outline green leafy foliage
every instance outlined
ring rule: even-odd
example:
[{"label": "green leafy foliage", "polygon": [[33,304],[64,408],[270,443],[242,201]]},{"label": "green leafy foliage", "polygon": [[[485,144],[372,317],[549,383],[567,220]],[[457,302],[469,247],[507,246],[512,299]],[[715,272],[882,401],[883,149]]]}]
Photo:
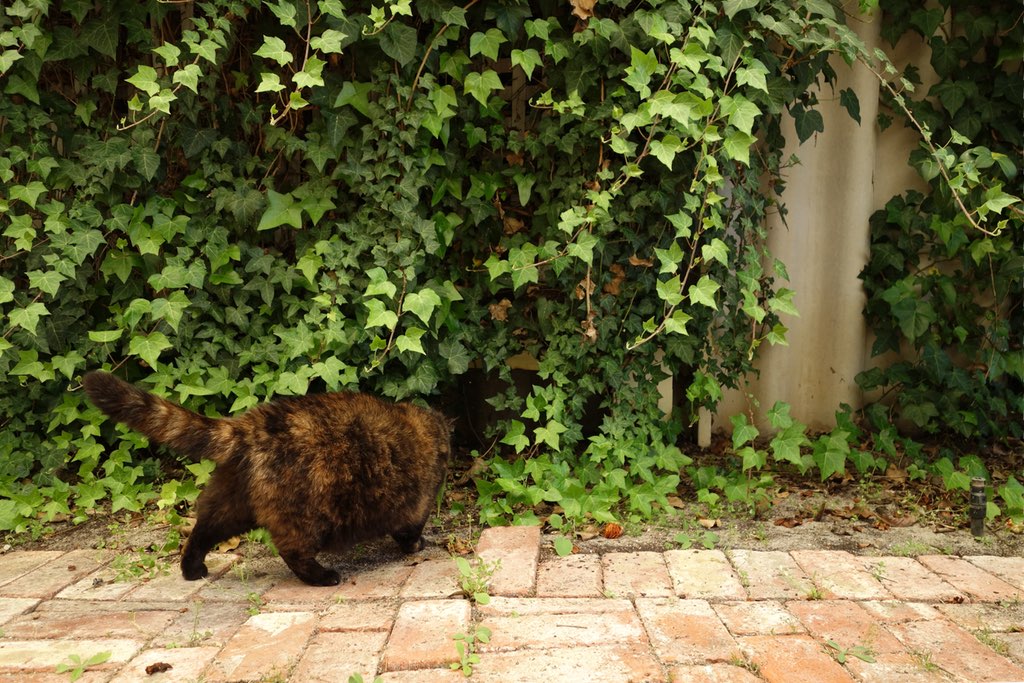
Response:
[{"label": "green leafy foliage", "polygon": [[[767,187],[782,188],[783,113],[794,115],[801,138],[821,130],[814,87],[834,80],[829,55],[865,59],[862,46],[831,5],[812,0],[788,2],[669,3],[640,8],[609,4],[598,17],[579,23],[568,5],[391,2],[367,8],[338,2],[54,3],[44,1],[6,5],[0,14],[0,516],[0,530],[34,533],[54,518],[81,521],[97,506],[133,511],[150,504],[169,516],[193,502],[210,464],[178,462],[87,404],[76,382],[84,370],[104,366],[207,415],[236,413],[273,396],[358,388],[392,398],[443,402],[473,369],[513,384],[508,358],[527,353],[541,366],[530,388],[487,397],[502,416],[484,437],[498,445],[476,486],[484,522],[532,521],[537,504],[560,505],[567,520],[612,521],[614,509],[638,519],[667,508],[685,473],[707,500],[752,501],[765,489],[768,458],[833,477],[849,463],[871,467],[837,430],[828,445],[811,445],[802,426],[780,409],[767,450],[747,424],[739,432],[744,472],[699,471],[674,443],[699,406],[711,407],[752,368],[759,346],[786,343],[782,316],[795,314],[783,267],[768,254],[763,218],[781,205]],[[962,165],[961,185],[979,194],[978,218],[1000,221],[1015,211],[1010,155],[993,144],[972,150],[973,167],[1004,173],[1004,185],[982,187]],[[886,284],[902,331],[924,339],[947,309],[909,296],[918,283]],[[668,369],[691,378],[685,407],[663,420],[655,387]],[[977,267],[1012,258],[1001,235],[964,246],[951,226],[948,240]],[[939,105],[971,112],[974,92],[937,90]],[[992,376],[1013,377],[1020,360],[1008,348]],[[1010,317],[992,327],[992,340],[1008,338]],[[917,405],[922,420],[945,406]]]},{"label": "green leafy foliage", "polygon": [[[897,196],[871,218],[871,260],[861,275],[868,297],[865,316],[876,335],[873,355],[900,353],[896,361],[860,374],[857,381],[866,391],[882,390],[893,415],[928,433],[949,432],[974,440],[1024,435],[1024,349],[1019,332],[1024,326],[1020,286],[1024,271],[1024,216],[1020,209],[1020,152],[1024,145],[1024,127],[1020,118],[1021,92],[1010,84],[1021,81],[1024,34],[1017,5],[996,3],[955,12],[947,26],[942,9],[894,0],[882,3],[884,37],[893,44],[906,34],[918,34],[930,43],[931,64],[941,80],[927,90],[915,88],[922,83],[916,68],[889,72],[890,111],[880,116],[882,126],[901,116],[924,129],[923,145],[910,159],[928,185],[927,192],[913,191]],[[883,406],[875,406],[875,423],[885,418]]]}]

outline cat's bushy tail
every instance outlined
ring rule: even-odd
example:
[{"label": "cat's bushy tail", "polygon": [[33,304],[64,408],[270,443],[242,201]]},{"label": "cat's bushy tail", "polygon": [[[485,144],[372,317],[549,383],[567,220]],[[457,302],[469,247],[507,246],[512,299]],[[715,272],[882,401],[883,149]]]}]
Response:
[{"label": "cat's bushy tail", "polygon": [[106,372],[95,371],[86,374],[83,379],[83,386],[90,401],[103,412],[116,421],[123,423],[154,441],[196,458],[217,456],[208,446],[219,421],[193,412],[122,380]]}]

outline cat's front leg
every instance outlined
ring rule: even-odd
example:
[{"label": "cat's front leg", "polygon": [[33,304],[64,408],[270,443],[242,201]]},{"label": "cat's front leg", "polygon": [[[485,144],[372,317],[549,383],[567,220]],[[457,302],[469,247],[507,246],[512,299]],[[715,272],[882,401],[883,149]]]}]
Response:
[{"label": "cat's front leg", "polygon": [[425,524],[409,526],[397,530],[391,534],[401,550],[408,555],[422,550],[426,544],[422,536],[422,531]]}]

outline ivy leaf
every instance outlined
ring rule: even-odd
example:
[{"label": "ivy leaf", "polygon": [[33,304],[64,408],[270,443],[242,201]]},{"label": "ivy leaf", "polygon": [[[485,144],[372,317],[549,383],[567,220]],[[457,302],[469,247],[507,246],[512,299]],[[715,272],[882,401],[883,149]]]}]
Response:
[{"label": "ivy leaf", "polygon": [[741,95],[734,96],[724,96],[721,101],[721,112],[728,117],[729,125],[747,134],[752,134],[753,125],[761,111],[757,105]]},{"label": "ivy leaf", "polygon": [[13,294],[15,287],[13,282],[0,274],[0,304],[6,303],[13,300]]},{"label": "ivy leaf", "polygon": [[266,72],[261,74],[261,81],[254,92],[277,92],[284,89],[286,87],[281,83],[279,74],[275,73]]},{"label": "ivy leaf", "polygon": [[293,81],[299,88],[320,86],[324,85],[324,81],[321,75],[326,62],[313,55],[308,58],[303,69],[293,75]]},{"label": "ivy leaf", "polygon": [[55,376],[51,368],[46,367],[43,362],[38,360],[38,351],[34,350],[19,351],[19,361],[10,371],[11,376],[30,376],[42,382],[52,381]]},{"label": "ivy leaf", "polygon": [[268,207],[261,218],[257,230],[261,231],[271,229],[286,224],[296,228],[302,228],[301,208],[291,193],[280,194],[272,190],[267,191]]},{"label": "ivy leaf", "polygon": [[733,426],[732,442],[734,450],[737,450],[745,444],[754,440],[759,434],[758,428],[748,422],[746,415],[741,414],[731,416],[730,420]]},{"label": "ivy leaf", "polygon": [[560,536],[553,539],[553,546],[556,553],[559,557],[565,557],[572,554],[573,548],[573,542],[568,538]]},{"label": "ivy leaf", "polygon": [[434,290],[428,288],[420,291],[411,293],[406,296],[403,302],[403,309],[411,312],[421,319],[425,324],[429,324],[430,318],[435,308],[441,304],[441,299]]},{"label": "ivy leaf", "polygon": [[23,78],[20,74],[15,73],[7,75],[3,92],[6,94],[20,94],[36,105],[40,105],[40,100],[36,81]]},{"label": "ivy leaf", "polygon": [[759,59],[752,58],[747,66],[737,69],[736,74],[736,80],[738,84],[751,86],[749,87],[769,93],[766,76],[769,72],[767,68]]},{"label": "ivy leaf", "polygon": [[341,90],[335,100],[333,107],[338,108],[348,104],[358,112],[369,118],[370,117],[368,96],[373,88],[373,84],[368,82],[359,82],[355,83],[347,81],[342,84]]},{"label": "ivy leaf", "polygon": [[793,304],[794,291],[786,288],[780,288],[774,296],[768,299],[768,307],[774,312],[780,314],[785,314],[799,317],[799,312],[794,303]]},{"label": "ivy leaf", "polygon": [[471,358],[467,349],[462,343],[456,340],[445,340],[438,344],[438,351],[441,357],[447,361],[449,372],[453,375],[459,375],[465,373],[469,368]]},{"label": "ivy leaf", "polygon": [[673,161],[676,155],[683,147],[682,143],[679,137],[673,134],[668,134],[657,140],[652,141],[650,148],[651,153],[667,168],[671,171]]},{"label": "ivy leaf", "polygon": [[121,337],[124,330],[120,329],[116,329],[114,330],[94,330],[88,332],[88,336],[91,341],[98,343],[111,343],[117,340]]},{"label": "ivy leaf", "polygon": [[731,20],[738,12],[756,7],[759,0],[725,0],[722,5],[726,15]]},{"label": "ivy leaf", "polygon": [[133,336],[129,343],[129,354],[137,356],[143,360],[152,368],[158,367],[158,358],[161,352],[171,347],[172,345],[165,335],[159,332],[153,332],[147,335],[139,335]]},{"label": "ivy leaf", "polygon": [[535,442],[538,446],[543,443],[549,446],[553,451],[558,452],[560,448],[560,440],[559,435],[568,429],[557,420],[549,420],[546,426],[535,428]]},{"label": "ivy leaf", "polygon": [[141,90],[151,97],[160,91],[160,87],[157,82],[158,78],[157,72],[154,68],[147,65],[140,65],[137,69],[136,74],[125,80],[130,84]]},{"label": "ivy leaf", "polygon": [[188,43],[188,46],[193,53],[202,58],[215,65],[217,64],[216,56],[216,52],[218,48],[218,44],[211,39],[205,39],[198,43]]},{"label": "ivy leaf", "polygon": [[390,330],[396,326],[398,319],[398,315],[393,311],[386,308],[384,303],[378,299],[368,299],[363,302],[368,311],[368,317],[365,325],[365,329],[370,329],[374,327],[382,326]]},{"label": "ivy leaf", "polygon": [[55,295],[59,288],[61,282],[68,277],[54,270],[45,271],[35,270],[27,273],[30,286],[52,296]]},{"label": "ivy leaf", "polygon": [[314,49],[319,50],[324,53],[342,53],[342,42],[348,37],[348,34],[338,30],[332,29],[326,29],[322,34],[311,39],[310,46]]},{"label": "ivy leaf", "polygon": [[642,98],[647,98],[652,94],[648,84],[651,79],[661,68],[653,49],[643,52],[631,45],[631,65],[625,69],[626,76],[624,82],[638,92]]},{"label": "ivy leaf", "polygon": [[19,200],[24,202],[34,209],[38,200],[39,196],[47,192],[47,187],[38,181],[32,181],[25,185],[16,185],[9,188],[9,196],[11,200]]},{"label": "ivy leaf", "polygon": [[86,359],[76,350],[71,350],[66,354],[51,357],[51,363],[54,369],[64,375],[67,379],[72,380],[77,369],[85,365]]},{"label": "ivy leaf", "polygon": [[688,293],[691,302],[698,303],[713,309],[718,310],[715,300],[715,294],[720,288],[719,284],[713,281],[709,276],[705,275],[694,285],[690,286]]},{"label": "ivy leaf", "polygon": [[501,30],[497,28],[489,28],[485,33],[481,32],[474,33],[470,36],[469,47],[469,56],[472,57],[477,54],[481,54],[492,60],[497,60],[500,45],[508,41]]},{"label": "ivy leaf", "polygon": [[409,351],[423,355],[426,355],[420,340],[426,331],[417,327],[411,327],[406,330],[405,333],[397,337],[395,341],[396,347],[401,352]]},{"label": "ivy leaf", "polygon": [[722,240],[716,237],[712,239],[710,243],[702,245],[701,250],[702,256],[705,261],[715,260],[725,266],[728,266],[729,248]]},{"label": "ivy leaf", "polygon": [[271,36],[264,36],[264,41],[260,48],[254,54],[274,61],[282,66],[291,63],[294,59],[291,53],[287,50],[286,45],[282,39]]},{"label": "ivy leaf", "polygon": [[153,52],[160,56],[166,66],[171,67],[177,66],[181,51],[177,46],[171,43],[166,43],[156,48],[153,48]]},{"label": "ivy leaf", "polygon": [[297,26],[296,19],[297,11],[296,7],[293,3],[286,0],[279,0],[275,5],[268,2],[262,3],[268,7],[277,18],[279,23],[283,26],[294,28]]},{"label": "ivy leaf", "polygon": [[370,281],[364,292],[364,297],[372,297],[382,295],[392,299],[398,290],[395,284],[389,281],[387,273],[385,270],[379,267],[374,267],[365,273],[369,276]]},{"label": "ivy leaf", "polygon": [[787,427],[778,432],[775,437],[771,440],[770,444],[775,460],[789,462],[801,468],[802,462],[800,447],[809,443],[804,433],[804,426],[798,422],[794,422]]},{"label": "ivy leaf", "polygon": [[401,66],[408,64],[415,56],[418,44],[418,40],[416,30],[410,26],[393,20],[383,31],[380,38],[380,48],[387,56],[393,59]]},{"label": "ivy leaf", "polygon": [[851,118],[855,120],[859,124],[861,123],[859,99],[855,91],[850,88],[847,88],[840,91],[840,103],[847,111]]},{"label": "ivy leaf", "polygon": [[201,74],[200,67],[196,64],[189,64],[174,73],[172,77],[173,84],[181,84],[193,92],[198,94],[198,79]]},{"label": "ivy leaf", "polygon": [[441,16],[441,20],[447,24],[458,26],[465,28],[469,27],[466,21],[466,9],[456,5],[442,11]]},{"label": "ivy leaf", "polygon": [[161,157],[152,149],[147,147],[133,149],[132,155],[134,164],[140,175],[148,181],[153,179],[159,169],[161,162]]},{"label": "ivy leaf", "polygon": [[723,142],[723,148],[728,158],[750,167],[749,153],[752,146],[756,141],[756,137],[748,133],[738,130],[734,130],[729,133]]},{"label": "ivy leaf", "polygon": [[23,328],[35,337],[38,322],[41,317],[51,314],[43,303],[38,302],[34,302],[23,308],[15,308],[8,313],[8,318],[11,325]]},{"label": "ivy leaf", "polygon": [[806,109],[802,106],[798,106],[793,108],[791,112],[794,118],[795,128],[800,142],[803,143],[816,133],[820,133],[824,131],[824,123],[822,115],[819,111]]},{"label": "ivy leaf", "polygon": [[847,432],[838,430],[826,437],[822,437],[815,446],[814,460],[818,467],[822,481],[845,470],[845,462],[850,449],[847,439]]},{"label": "ivy leaf", "polygon": [[693,317],[680,310],[676,310],[671,317],[664,320],[665,328],[665,332],[684,335],[689,335],[686,325]]},{"label": "ivy leaf", "polygon": [[496,90],[500,90],[503,86],[497,73],[489,69],[481,73],[476,72],[472,72],[466,75],[463,85],[464,89],[464,94],[470,94],[482,105],[487,106],[490,93]]},{"label": "ivy leaf", "polygon": [[189,298],[180,289],[172,292],[165,298],[156,298],[151,303],[151,317],[155,320],[164,319],[176,333],[178,331],[178,327],[184,311],[190,304]]},{"label": "ivy leaf", "polygon": [[170,113],[170,103],[178,99],[170,89],[162,89],[159,93],[150,97],[148,101],[148,105],[151,109],[168,114]]},{"label": "ivy leaf", "polygon": [[764,468],[767,463],[767,454],[765,451],[757,450],[749,446],[745,446],[737,451],[737,455],[741,457],[742,461],[742,471],[747,471],[752,469],[757,470]]},{"label": "ivy leaf", "polygon": [[501,443],[514,447],[516,453],[519,453],[530,446],[529,438],[525,436],[525,425],[521,421],[512,419],[510,423],[508,430],[505,435],[501,440]]},{"label": "ivy leaf", "polygon": [[662,300],[669,306],[676,306],[682,301],[684,297],[680,290],[681,284],[680,278],[678,275],[666,281],[659,280],[656,286],[656,290],[659,297]]},{"label": "ivy leaf", "polygon": [[1,75],[7,72],[15,62],[23,58],[23,55],[15,49],[5,49],[0,55],[0,75]]},{"label": "ivy leaf", "polygon": [[113,12],[100,13],[98,18],[92,19],[84,26],[80,35],[80,39],[83,44],[105,56],[114,59],[117,55],[118,39],[120,28],[120,20],[119,13]]},{"label": "ivy leaf", "polygon": [[530,48],[525,50],[515,49],[511,51],[511,64],[522,68],[528,80],[531,78],[535,68],[542,65],[542,59],[537,50]]}]

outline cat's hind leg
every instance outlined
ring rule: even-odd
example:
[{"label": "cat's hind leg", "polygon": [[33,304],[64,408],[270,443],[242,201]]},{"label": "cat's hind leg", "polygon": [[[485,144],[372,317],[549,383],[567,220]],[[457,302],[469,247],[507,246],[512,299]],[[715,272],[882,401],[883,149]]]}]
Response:
[{"label": "cat's hind leg", "polygon": [[292,547],[286,542],[281,543],[272,536],[281,557],[298,578],[306,584],[317,586],[334,586],[340,584],[340,574],[335,570],[326,568],[315,559],[315,550],[311,550],[307,547],[298,548]]}]

